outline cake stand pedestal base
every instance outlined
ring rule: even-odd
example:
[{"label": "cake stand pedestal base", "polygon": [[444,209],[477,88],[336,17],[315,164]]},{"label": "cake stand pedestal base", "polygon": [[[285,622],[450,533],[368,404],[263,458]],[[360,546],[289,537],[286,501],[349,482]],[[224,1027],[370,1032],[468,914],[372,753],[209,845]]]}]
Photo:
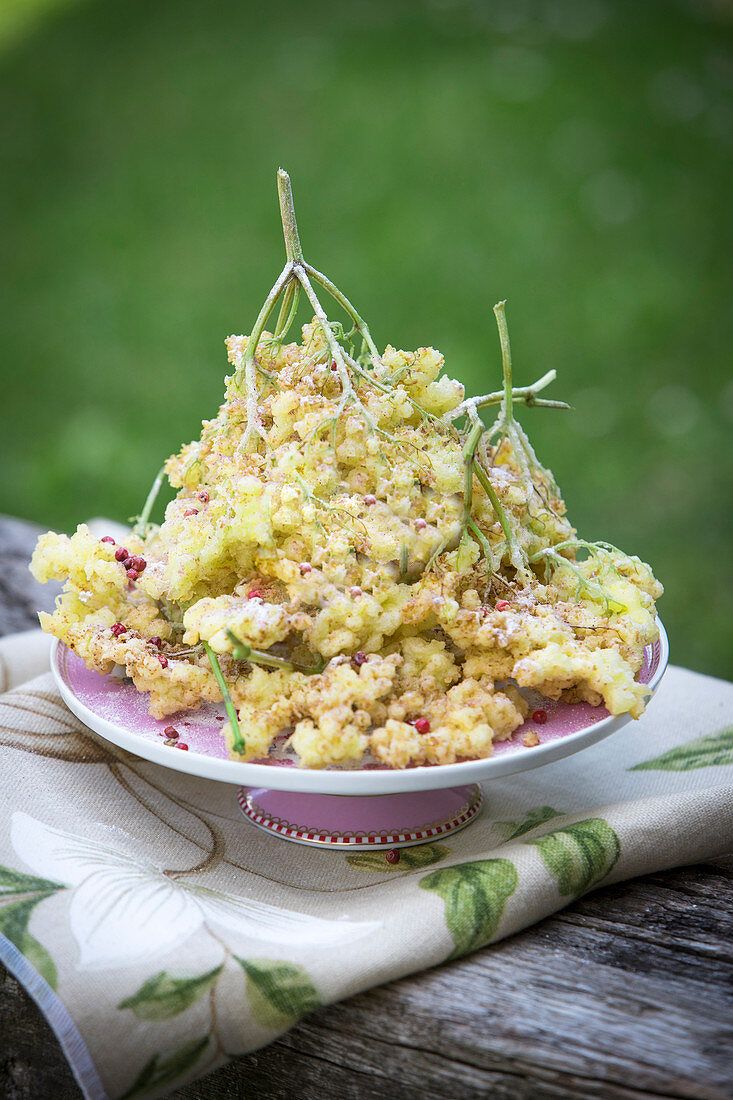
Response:
[{"label": "cake stand pedestal base", "polygon": [[243,814],[255,826],[281,838],[316,847],[353,851],[408,847],[450,835],[467,826],[479,813],[482,803],[482,793],[478,783],[448,788],[374,796],[328,795],[273,790],[264,788],[240,787],[236,795]]}]

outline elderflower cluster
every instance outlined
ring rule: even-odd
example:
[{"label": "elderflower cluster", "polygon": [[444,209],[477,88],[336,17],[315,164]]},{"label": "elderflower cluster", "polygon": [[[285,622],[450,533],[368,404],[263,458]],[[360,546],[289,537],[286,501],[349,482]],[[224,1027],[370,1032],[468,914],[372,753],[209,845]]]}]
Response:
[{"label": "elderflower cluster", "polygon": [[158,718],[222,698],[205,645],[216,655],[247,746],[240,753],[229,722],[223,729],[237,759],[262,759],[283,736],[302,767],[357,766],[368,757],[393,768],[485,757],[524,722],[528,707],[521,689],[531,689],[550,699],[581,700],[639,717],[647,692],[636,680],[645,646],[658,636],[654,600],[662,591],[647,565],[610,547],[583,552],[555,484],[516,434],[484,444],[479,454],[487,483],[474,478],[467,516],[465,442],[449,416],[465,398],[461,384],[442,373],[443,357],[431,347],[408,352],[387,348],[378,367],[351,371],[349,394],[318,322],[304,325],[301,343],[283,344],[264,332],[257,347],[259,446],[244,445],[251,405],[241,384],[240,369],[249,341],[240,335],[226,341],[234,370],[218,415],[165,466],[176,493],[161,525],[126,541],[124,557],[113,542],[96,540],[82,524],[71,537],[50,533],[40,538],[31,567],[37,580],[61,579],[67,583],[53,615],[41,615],[41,624],[102,674],[122,665]]}]

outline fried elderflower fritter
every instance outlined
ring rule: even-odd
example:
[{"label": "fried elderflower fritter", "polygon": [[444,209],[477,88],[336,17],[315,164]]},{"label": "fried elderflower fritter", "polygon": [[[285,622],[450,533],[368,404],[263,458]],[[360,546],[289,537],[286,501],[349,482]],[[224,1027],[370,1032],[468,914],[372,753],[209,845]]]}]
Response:
[{"label": "fried elderflower fritter", "polygon": [[[394,767],[488,757],[496,740],[509,737],[528,713],[522,688],[556,699],[604,704],[612,714],[641,715],[648,692],[636,679],[646,646],[659,636],[654,601],[663,591],[647,565],[609,545],[578,539],[551,472],[541,465],[513,412],[517,404],[567,408],[537,395],[555,378],[552,371],[529,387],[514,387],[504,302],[495,307],[502,353],[503,389],[467,400],[461,384],[443,373],[443,357],[433,348],[379,353],[364,321],[334,284],[303,259],[287,176],[278,177],[288,259],[250,334],[226,340],[232,372],[218,414],[164,466],[169,482],[178,491],[159,526],[148,522],[155,491],[124,547],[94,538],[84,524],[72,535],[42,535],[30,566],[36,579],[67,581],[53,615],[41,614],[41,625],[102,674],[121,665],[159,718],[223,698],[229,718],[223,730],[233,759],[263,759],[276,741],[304,767],[357,766],[367,758]],[[285,343],[302,294],[313,314],[298,343]],[[325,292],[342,308],[352,328],[328,319],[317,294]],[[487,430],[477,410],[495,406],[499,416]],[[281,313],[271,332],[264,328],[278,300]]]}]

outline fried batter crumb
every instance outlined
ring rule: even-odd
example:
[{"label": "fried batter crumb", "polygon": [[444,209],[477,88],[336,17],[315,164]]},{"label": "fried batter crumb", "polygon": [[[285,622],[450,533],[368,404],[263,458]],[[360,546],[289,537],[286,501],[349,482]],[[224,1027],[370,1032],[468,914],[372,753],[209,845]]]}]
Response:
[{"label": "fried batter crumb", "polygon": [[[66,582],[53,615],[41,614],[41,625],[102,674],[121,666],[159,718],[221,699],[238,715],[238,731],[227,721],[222,731],[233,758],[255,760],[284,745],[302,768],[355,767],[367,761],[396,768],[483,758],[522,725],[529,708],[522,692],[606,707],[611,714],[641,715],[649,690],[636,680],[646,647],[659,636],[654,601],[663,591],[648,565],[606,544],[579,540],[551,472],[541,466],[506,402],[511,383],[504,340],[505,391],[496,425],[485,431],[475,409],[499,401],[495,394],[465,401],[462,384],[443,374],[443,356],[431,347],[351,357],[351,335],[318,317],[303,326],[300,344],[261,331],[252,352],[249,336],[232,336],[226,341],[232,370],[218,415],[203,423],[201,436],[169,458],[164,469],[176,493],[160,526],[140,523],[123,546],[95,538],[83,523],[71,537],[50,532],[40,538],[30,567],[37,580]],[[540,743],[535,731],[521,737],[527,747]],[[502,333],[502,304],[495,309]]]}]

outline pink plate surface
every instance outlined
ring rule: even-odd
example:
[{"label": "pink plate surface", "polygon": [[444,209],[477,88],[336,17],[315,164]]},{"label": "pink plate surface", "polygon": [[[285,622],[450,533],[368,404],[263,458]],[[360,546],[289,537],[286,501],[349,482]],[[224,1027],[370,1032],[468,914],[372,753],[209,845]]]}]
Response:
[{"label": "pink plate surface", "polygon": [[[221,732],[226,715],[222,704],[208,704],[196,711],[186,711],[158,721],[147,713],[148,697],[138,692],[132,683],[114,674],[104,675],[91,671],[66,647],[56,642],[52,648],[51,667],[66,704],[85,724],[110,741],[138,755],[173,769],[246,786],[336,794],[386,794],[409,790],[438,789],[533,768],[597,742],[630,720],[627,715],[610,717],[604,708],[580,704],[553,703],[534,694],[530,700],[530,716],[510,739],[496,743],[493,756],[485,760],[466,761],[455,764],[392,770],[372,764],[359,769],[304,770],[287,761],[267,760],[248,764],[229,759]],[[668,661],[667,637],[660,623],[660,641],[648,649],[638,679],[655,690]],[[189,751],[164,745],[164,729],[173,725]],[[522,738],[530,729],[538,735],[541,744],[527,748]],[[547,713],[547,721],[541,725],[532,721],[531,714],[537,708]]]}]

